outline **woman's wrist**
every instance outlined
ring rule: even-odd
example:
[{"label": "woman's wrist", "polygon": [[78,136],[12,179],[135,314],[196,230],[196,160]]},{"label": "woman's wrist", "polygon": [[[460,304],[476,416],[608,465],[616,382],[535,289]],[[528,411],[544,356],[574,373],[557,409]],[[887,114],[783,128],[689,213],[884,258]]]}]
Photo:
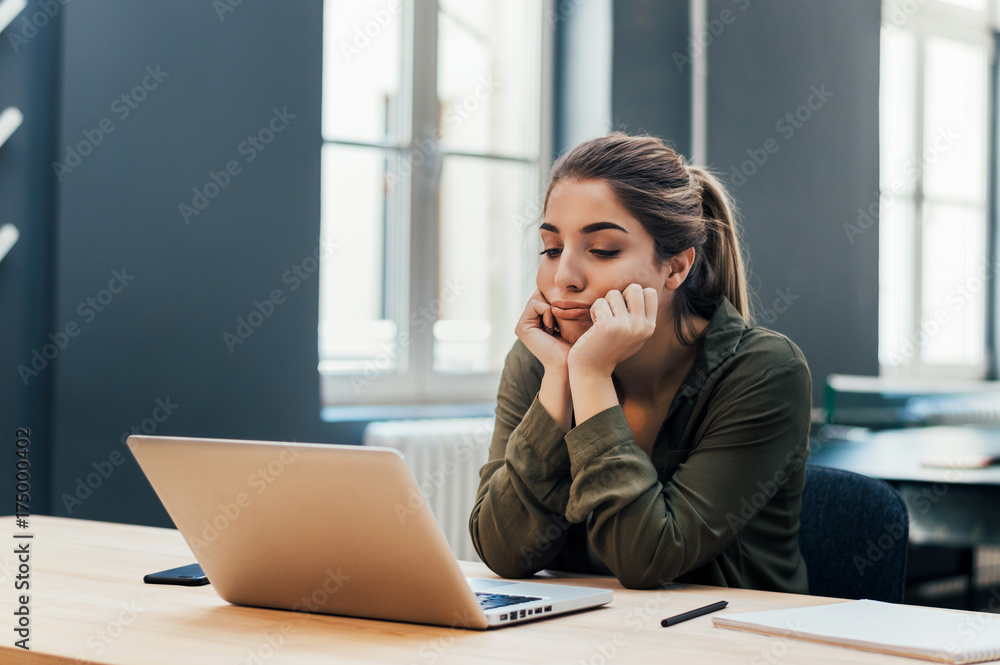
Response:
[{"label": "woman's wrist", "polygon": [[569,370],[569,384],[572,397],[573,410],[576,414],[578,425],[600,412],[620,404],[611,375],[603,372],[584,368],[576,368],[571,366]]},{"label": "woman's wrist", "polygon": [[568,376],[568,368],[564,366],[546,366],[538,395],[539,401],[549,414],[563,430],[568,432],[571,426],[572,412],[572,402]]}]

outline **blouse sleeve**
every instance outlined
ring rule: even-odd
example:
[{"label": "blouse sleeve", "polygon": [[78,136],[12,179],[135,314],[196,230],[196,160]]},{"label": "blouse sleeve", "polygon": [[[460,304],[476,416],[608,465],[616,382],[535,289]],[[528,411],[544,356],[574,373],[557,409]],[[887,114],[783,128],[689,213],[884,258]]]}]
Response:
[{"label": "blouse sleeve", "polygon": [[544,568],[557,556],[563,545],[570,525],[565,516],[570,490],[570,462],[563,431],[537,399],[543,367],[518,340],[507,357],[498,392],[495,425],[488,461],[480,470],[480,482],[469,524],[472,540],[478,554],[492,570],[503,577],[516,578],[528,576]]},{"label": "blouse sleeve", "polygon": [[701,428],[687,459],[664,485],[650,459],[637,445],[620,405],[607,409],[580,424],[566,435],[572,481],[565,515],[570,522],[587,522],[588,536],[594,550],[626,588],[651,588],[672,580],[719,554],[763,505],[759,495],[768,500],[788,481],[790,467],[806,463],[811,401],[811,378],[802,353],[793,346],[793,357],[779,355],[780,364],[763,366],[758,362],[735,363],[731,372],[716,385]]}]

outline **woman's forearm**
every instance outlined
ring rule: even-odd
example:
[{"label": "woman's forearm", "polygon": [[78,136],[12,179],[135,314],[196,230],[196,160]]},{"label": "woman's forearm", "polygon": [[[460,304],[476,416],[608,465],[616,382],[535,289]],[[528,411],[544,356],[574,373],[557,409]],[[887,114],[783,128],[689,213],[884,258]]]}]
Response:
[{"label": "woman's forearm", "polygon": [[567,368],[563,367],[559,369],[545,369],[538,395],[539,401],[549,414],[559,425],[565,433],[571,429],[573,403],[572,402]]},{"label": "woman's forearm", "polygon": [[569,385],[572,397],[572,406],[576,416],[577,426],[591,417],[609,408],[619,405],[617,394],[611,376],[604,375],[586,371],[570,369],[569,374]]}]

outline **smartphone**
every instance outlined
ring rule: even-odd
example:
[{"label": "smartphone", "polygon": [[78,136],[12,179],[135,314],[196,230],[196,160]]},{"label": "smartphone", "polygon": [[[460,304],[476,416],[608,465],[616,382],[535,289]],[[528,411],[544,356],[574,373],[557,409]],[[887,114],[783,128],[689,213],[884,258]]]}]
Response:
[{"label": "smartphone", "polygon": [[170,584],[188,586],[199,586],[209,584],[209,581],[198,563],[188,565],[162,571],[145,575],[143,581],[149,584]]}]

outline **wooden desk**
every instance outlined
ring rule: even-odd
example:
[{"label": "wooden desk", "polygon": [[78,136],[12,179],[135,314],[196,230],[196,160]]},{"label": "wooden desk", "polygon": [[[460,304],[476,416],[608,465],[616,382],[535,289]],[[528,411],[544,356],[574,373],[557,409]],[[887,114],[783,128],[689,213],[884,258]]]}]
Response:
[{"label": "wooden desk", "polygon": [[[903,663],[897,657],[713,627],[710,615],[667,628],[660,627],[660,619],[722,599],[730,601],[727,613],[839,602],[808,596],[682,585],[663,590],[643,591],[624,590],[613,578],[587,578],[584,584],[615,589],[614,602],[603,608],[485,632],[233,606],[219,599],[210,586],[191,587],[144,585],[142,574],[193,562],[192,555],[178,532],[173,530],[32,515],[27,532],[15,528],[13,517],[1,517],[4,556],[0,555],[0,613],[3,618],[0,664],[45,664],[92,663],[188,665],[319,663],[588,663],[752,663]],[[14,648],[13,613],[17,600],[13,582],[17,569],[14,534],[34,533],[30,543],[30,652]],[[494,577],[483,564],[462,563],[468,576]],[[554,584],[582,583],[578,580],[561,577],[547,580]]]}]

